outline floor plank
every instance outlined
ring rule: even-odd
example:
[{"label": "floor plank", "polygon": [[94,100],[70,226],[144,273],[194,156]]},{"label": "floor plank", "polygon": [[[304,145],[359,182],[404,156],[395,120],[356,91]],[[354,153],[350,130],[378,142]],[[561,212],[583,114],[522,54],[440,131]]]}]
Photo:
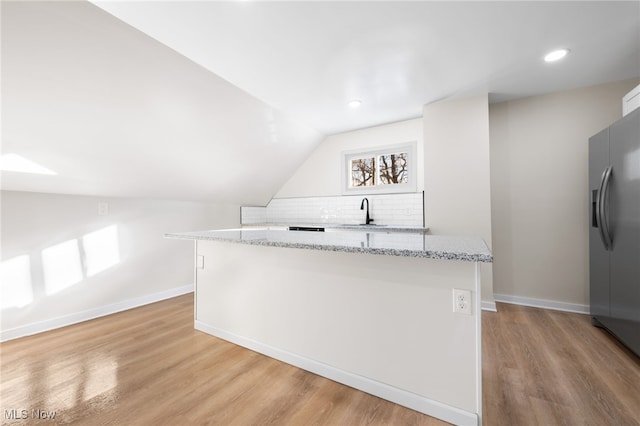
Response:
[{"label": "floor plank", "polygon": [[[187,295],[61,329],[0,344],[0,414],[3,424],[33,424],[32,409],[55,411],[57,424],[144,425],[182,424],[242,425],[444,425],[441,421],[320,377],[200,332],[193,329],[193,296]],[[483,312],[483,405],[485,425],[640,425],[640,360],[602,330],[591,326],[588,316],[503,304],[498,304],[499,313]],[[28,419],[7,419],[7,410],[13,410],[20,416],[27,409]]]},{"label": "floor plank", "polygon": [[485,423],[489,425],[640,425],[640,360],[604,331],[591,325],[589,316],[506,304],[498,304],[498,313],[483,312],[483,399]]}]

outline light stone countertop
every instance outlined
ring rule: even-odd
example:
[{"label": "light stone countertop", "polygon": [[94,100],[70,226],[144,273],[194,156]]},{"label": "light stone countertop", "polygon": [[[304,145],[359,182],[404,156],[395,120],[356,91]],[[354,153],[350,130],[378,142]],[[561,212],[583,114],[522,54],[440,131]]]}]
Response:
[{"label": "light stone countertop", "polygon": [[437,236],[406,232],[368,232],[364,231],[334,232],[318,232],[254,229],[233,229],[170,233],[165,234],[165,238],[196,240],[209,240],[254,245],[358,253],[364,253],[381,255],[483,262],[493,262],[492,254],[483,239],[476,237],[448,236]]},{"label": "light stone countertop", "polygon": [[387,225],[371,224],[369,225],[353,223],[354,224],[346,223],[265,223],[263,224],[257,224],[243,225],[243,227],[249,229],[253,228],[282,227],[288,227],[292,226],[299,227],[308,227],[323,228],[328,231],[340,231],[344,230],[357,231],[386,232],[425,233],[430,229],[426,227],[398,225]]}]

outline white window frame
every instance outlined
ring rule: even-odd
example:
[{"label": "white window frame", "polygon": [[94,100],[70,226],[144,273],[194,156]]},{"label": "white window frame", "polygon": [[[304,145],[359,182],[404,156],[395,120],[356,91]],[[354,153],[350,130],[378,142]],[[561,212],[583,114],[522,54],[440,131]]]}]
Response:
[{"label": "white window frame", "polygon": [[[416,159],[417,151],[417,142],[413,141],[394,145],[382,146],[369,149],[364,149],[344,151],[341,153],[342,187],[342,195],[368,194],[403,193],[417,192],[417,163]],[[394,154],[406,151],[408,157],[407,161],[408,165],[408,182],[401,184],[379,184],[379,173],[378,156],[386,154]],[[376,161],[376,172],[375,185],[369,186],[355,187],[351,186],[351,160],[361,158],[368,158],[375,157]]]}]

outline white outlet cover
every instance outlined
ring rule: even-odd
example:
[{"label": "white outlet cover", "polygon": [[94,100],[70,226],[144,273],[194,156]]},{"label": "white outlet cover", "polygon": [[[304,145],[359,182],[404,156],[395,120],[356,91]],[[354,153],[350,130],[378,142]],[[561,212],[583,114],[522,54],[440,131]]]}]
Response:
[{"label": "white outlet cover", "polygon": [[108,203],[104,202],[99,202],[98,205],[98,215],[101,216],[105,216],[109,214],[109,208]]},{"label": "white outlet cover", "polygon": [[457,289],[453,289],[453,312],[468,315],[472,315],[472,308],[471,310],[472,302],[471,290]]}]

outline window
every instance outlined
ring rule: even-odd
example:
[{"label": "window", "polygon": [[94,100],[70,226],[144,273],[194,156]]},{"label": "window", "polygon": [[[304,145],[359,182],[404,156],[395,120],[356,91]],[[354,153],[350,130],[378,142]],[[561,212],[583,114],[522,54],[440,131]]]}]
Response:
[{"label": "window", "polygon": [[343,166],[343,193],[376,192],[380,193],[395,192],[416,192],[415,142],[379,148],[371,151],[356,151],[343,152],[342,156]]}]

